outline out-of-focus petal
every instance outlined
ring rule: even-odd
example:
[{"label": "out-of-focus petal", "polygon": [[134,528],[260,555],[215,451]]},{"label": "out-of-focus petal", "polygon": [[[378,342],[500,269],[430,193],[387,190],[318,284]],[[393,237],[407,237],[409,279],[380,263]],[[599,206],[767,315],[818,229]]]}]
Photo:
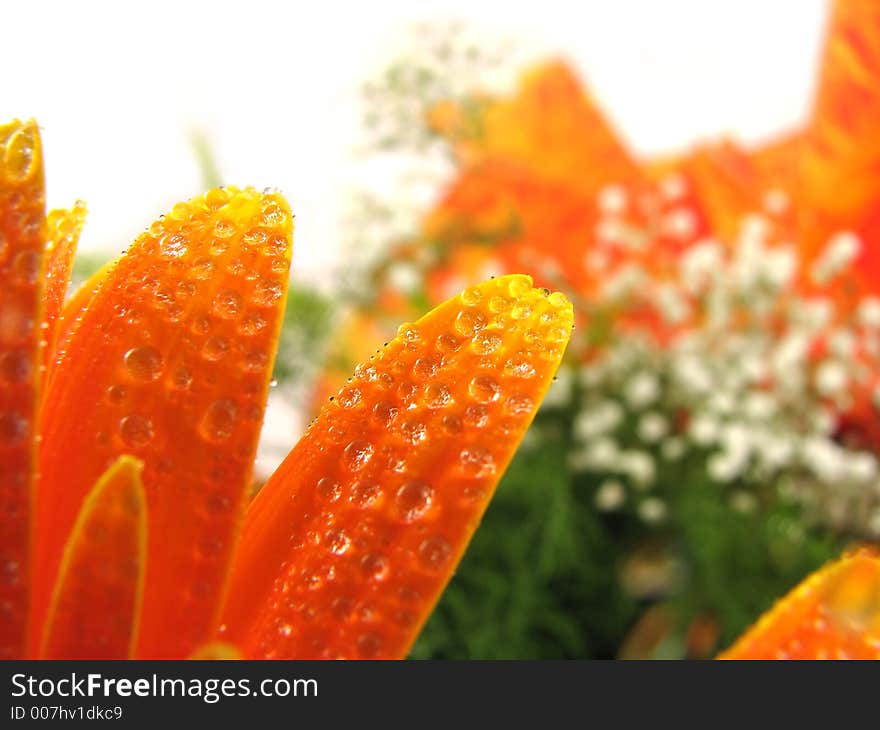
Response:
[{"label": "out-of-focus petal", "polygon": [[583,194],[593,194],[603,185],[611,182],[629,183],[642,178],[638,168],[599,109],[585,91],[571,69],[563,62],[556,61],[544,64],[532,70],[523,77],[516,95],[512,98],[489,101],[483,105],[479,124],[480,136],[473,143],[472,158],[476,160],[487,158],[503,160],[530,170],[546,180],[564,184]]},{"label": "out-of-focus petal", "polygon": [[876,132],[880,126],[880,4],[869,0],[835,0],[832,6],[815,102],[805,138],[802,168],[804,201],[811,218],[826,219],[832,227],[851,226],[880,204],[880,135]]},{"label": "out-of-focus petal", "polygon": [[133,649],[142,595],[147,535],[146,506],[141,479],[142,464],[131,457],[123,456],[101,477],[86,498],[66,546],[46,625],[41,656],[50,659],[128,659]]},{"label": "out-of-focus petal", "polygon": [[31,560],[30,549],[37,407],[40,389],[42,286],[45,232],[44,174],[40,136],[35,122],[14,122],[0,126],[0,659],[18,658],[24,653]]},{"label": "out-of-focus petal", "polygon": [[860,549],[827,566],[810,577],[783,599],[728,650],[721,655],[721,659],[880,659],[880,557],[874,549]]},{"label": "out-of-focus petal", "polygon": [[241,647],[245,656],[262,658],[313,657],[404,657],[461,558],[497,484],[552,380],[572,331],[573,309],[562,294],[532,289],[530,277],[513,274],[465,290],[413,324],[402,325],[396,338],[355,371],[354,377],[327,406],[252,503],[246,517],[221,628],[223,639]]},{"label": "out-of-focus petal", "polygon": [[226,188],[179,205],[149,229],[106,274],[95,292],[86,291],[87,307],[68,335],[46,391],[42,412],[41,480],[38,498],[34,620],[37,625],[44,614],[64,544],[88,487],[108,464],[124,452],[143,460],[150,529],[145,592],[137,655],[149,657],[186,656],[212,635],[248,488],[286,299],[293,222],[286,202],[279,194]]},{"label": "out-of-focus petal", "polygon": [[235,646],[222,642],[211,642],[200,647],[191,655],[190,659],[195,660],[233,660],[242,659],[241,654]]}]

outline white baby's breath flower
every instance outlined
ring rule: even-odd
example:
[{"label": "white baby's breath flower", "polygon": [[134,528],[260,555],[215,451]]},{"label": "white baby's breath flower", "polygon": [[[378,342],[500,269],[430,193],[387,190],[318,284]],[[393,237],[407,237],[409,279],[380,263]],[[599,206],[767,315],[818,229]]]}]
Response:
[{"label": "white baby's breath flower", "polygon": [[660,385],[658,379],[653,373],[646,371],[642,371],[633,376],[628,382],[625,387],[624,395],[629,405],[636,409],[640,409],[650,405],[656,401],[660,393]]},{"label": "white baby's breath flower", "polygon": [[668,431],[669,425],[665,417],[658,413],[654,412],[650,412],[643,415],[639,420],[637,430],[639,437],[644,441],[648,443],[655,443],[664,437]]},{"label": "white baby's breath flower", "polygon": [[597,508],[602,511],[614,511],[620,508],[624,503],[626,496],[625,488],[618,480],[605,480],[598,488],[595,495],[595,503]]},{"label": "white baby's breath flower", "polygon": [[862,299],[857,309],[857,317],[860,324],[864,327],[870,329],[880,329],[880,297],[869,296]]},{"label": "white baby's breath flower", "polygon": [[636,487],[643,489],[649,488],[655,480],[656,472],[654,461],[648,453],[640,451],[630,450],[622,453],[619,458],[618,467],[622,473],[626,474]]},{"label": "white baby's breath flower", "polygon": [[638,509],[639,517],[646,523],[651,525],[660,523],[665,520],[668,512],[667,505],[661,499],[654,497],[649,497],[640,503]]},{"label": "white baby's breath flower", "polygon": [[848,374],[845,366],[837,360],[825,360],[817,367],[814,380],[817,391],[824,396],[834,396],[838,395],[846,388],[848,381]]},{"label": "white baby's breath flower", "polygon": [[671,437],[664,440],[661,446],[661,454],[667,461],[676,461],[684,455],[685,449],[685,443],[680,437]]},{"label": "white baby's breath flower", "polygon": [[693,418],[689,425],[688,434],[692,441],[698,445],[703,446],[708,446],[716,442],[720,434],[720,427],[718,421],[706,414],[700,413]]}]

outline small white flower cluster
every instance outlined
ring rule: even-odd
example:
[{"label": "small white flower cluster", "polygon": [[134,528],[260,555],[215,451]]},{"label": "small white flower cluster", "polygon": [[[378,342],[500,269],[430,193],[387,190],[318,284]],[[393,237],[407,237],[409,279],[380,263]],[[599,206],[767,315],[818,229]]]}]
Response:
[{"label": "small white flower cluster", "polygon": [[[596,508],[606,512],[631,508],[645,523],[661,523],[672,516],[667,491],[687,475],[703,474],[702,481],[721,491],[733,510],[749,513],[767,499],[796,499],[809,517],[833,527],[873,537],[880,537],[880,468],[876,454],[840,439],[840,420],[870,388],[880,369],[880,300],[866,296],[850,314],[835,305],[834,296],[804,295],[797,284],[801,263],[795,246],[777,240],[772,215],[785,210],[787,200],[781,191],[767,197],[768,215],[748,215],[732,245],[713,240],[691,241],[664,266],[652,261],[643,266],[621,255],[617,268],[594,269],[616,259],[606,250],[650,235],[650,230],[637,231],[624,217],[630,202],[622,188],[612,186],[599,196],[601,235],[584,264],[604,280],[585,315],[612,317],[611,335],[589,349],[578,377],[573,437],[577,446],[569,458],[572,470],[593,475]],[[838,287],[861,247],[858,239],[850,233],[835,235],[808,273],[816,286]],[[682,197],[684,183],[676,177],[660,187],[662,196]],[[614,239],[615,230],[627,239]]]}]

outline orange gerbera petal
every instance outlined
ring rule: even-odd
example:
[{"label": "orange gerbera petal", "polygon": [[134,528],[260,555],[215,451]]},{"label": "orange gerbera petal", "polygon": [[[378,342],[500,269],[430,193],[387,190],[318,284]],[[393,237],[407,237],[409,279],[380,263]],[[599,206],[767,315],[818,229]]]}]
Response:
[{"label": "orange gerbera petal", "polygon": [[97,290],[85,294],[89,306],[69,333],[47,388],[42,411],[41,477],[36,518],[39,541],[35,547],[34,625],[41,624],[65,542],[88,489],[105,467],[124,452],[142,458],[150,528],[145,597],[137,655],[151,657],[186,656],[212,635],[251,475],[286,297],[292,226],[289,208],[281,195],[231,189],[213,191],[175,209],[149,229],[107,273]]},{"label": "orange gerbera petal", "polygon": [[24,653],[31,551],[30,546],[35,423],[39,395],[42,333],[41,329],[43,248],[45,237],[44,177],[40,136],[35,122],[14,122],[0,126],[0,514],[0,659],[18,658]]},{"label": "orange gerbera petal", "polygon": [[73,261],[86,213],[85,204],[78,200],[71,210],[53,210],[48,214],[48,244],[46,252],[44,307],[45,340],[47,345],[45,353],[46,361],[53,357],[58,319],[62,311],[68,290]]},{"label": "orange gerbera petal", "polygon": [[67,544],[50,608],[41,655],[53,659],[128,659],[133,649],[143,586],[147,532],[145,499],[140,477],[142,464],[131,457],[123,456],[101,477],[86,498]]},{"label": "orange gerbera petal", "polygon": [[530,277],[514,274],[483,283],[442,304],[414,324],[401,326],[398,336],[367,363],[327,406],[252,503],[246,517],[224,614],[223,639],[241,648],[245,656],[261,658],[348,657],[404,657],[453,572],[501,476],[547,390],[572,331],[573,311],[565,296],[532,289]]},{"label": "orange gerbera petal", "polygon": [[550,62],[536,68],[523,77],[517,95],[511,99],[487,103],[481,121],[481,136],[476,143],[481,153],[491,158],[502,159],[526,167],[547,180],[564,183],[581,193],[592,194],[609,182],[625,183],[639,180],[641,176],[636,165],[599,109],[584,90],[576,76],[564,62]]},{"label": "orange gerbera petal", "polygon": [[810,123],[807,130],[802,161],[803,190],[808,210],[832,227],[856,227],[871,209],[880,204],[880,135],[876,132],[880,126],[880,5],[872,0],[835,0],[830,16],[817,94]]},{"label": "orange gerbera petal", "polygon": [[719,658],[725,659],[880,659],[880,555],[875,550],[860,549],[818,571],[783,599],[751,629]]}]

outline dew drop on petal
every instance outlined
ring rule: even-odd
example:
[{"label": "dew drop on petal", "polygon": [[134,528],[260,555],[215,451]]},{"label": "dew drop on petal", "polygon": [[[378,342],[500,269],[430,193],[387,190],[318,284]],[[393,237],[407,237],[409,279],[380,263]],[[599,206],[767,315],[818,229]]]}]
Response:
[{"label": "dew drop on petal", "polygon": [[120,420],[119,429],[122,440],[129,446],[134,447],[142,447],[148,444],[155,436],[153,421],[147,415],[135,413],[124,417]]},{"label": "dew drop on petal", "polygon": [[427,568],[434,570],[440,569],[447,563],[451,556],[451,547],[449,543],[445,538],[438,536],[432,536],[422,541],[418,548],[418,554],[421,564]]},{"label": "dew drop on petal", "polygon": [[374,448],[369,442],[362,440],[356,440],[349,443],[345,448],[343,452],[343,461],[347,468],[352,471],[358,471],[364,468],[373,456]]},{"label": "dew drop on petal", "polygon": [[219,399],[209,405],[201,421],[199,429],[200,433],[205,440],[212,442],[223,441],[231,436],[235,428],[237,420],[237,408],[234,402],[228,399]]},{"label": "dew drop on petal", "polygon": [[426,483],[418,481],[409,481],[399,488],[395,498],[395,505],[401,518],[408,522],[412,522],[424,516],[432,504],[434,491],[431,486]]},{"label": "dew drop on petal", "polygon": [[329,502],[336,502],[341,496],[342,492],[342,488],[339,482],[328,477],[323,477],[317,482],[316,489],[319,496],[323,499]]},{"label": "dew drop on petal", "polygon": [[500,395],[500,387],[494,379],[486,375],[478,375],[473,378],[468,387],[468,391],[472,397],[479,403],[485,404],[490,403],[498,399]]},{"label": "dew drop on petal", "polygon": [[154,348],[150,346],[140,346],[131,349],[126,352],[124,356],[124,360],[125,366],[131,376],[138,380],[148,381],[155,380],[161,375],[163,367],[163,360],[161,354]]},{"label": "dew drop on petal", "polygon": [[388,575],[390,571],[389,559],[380,553],[368,553],[361,559],[361,569],[365,577],[378,581],[384,580]]}]

